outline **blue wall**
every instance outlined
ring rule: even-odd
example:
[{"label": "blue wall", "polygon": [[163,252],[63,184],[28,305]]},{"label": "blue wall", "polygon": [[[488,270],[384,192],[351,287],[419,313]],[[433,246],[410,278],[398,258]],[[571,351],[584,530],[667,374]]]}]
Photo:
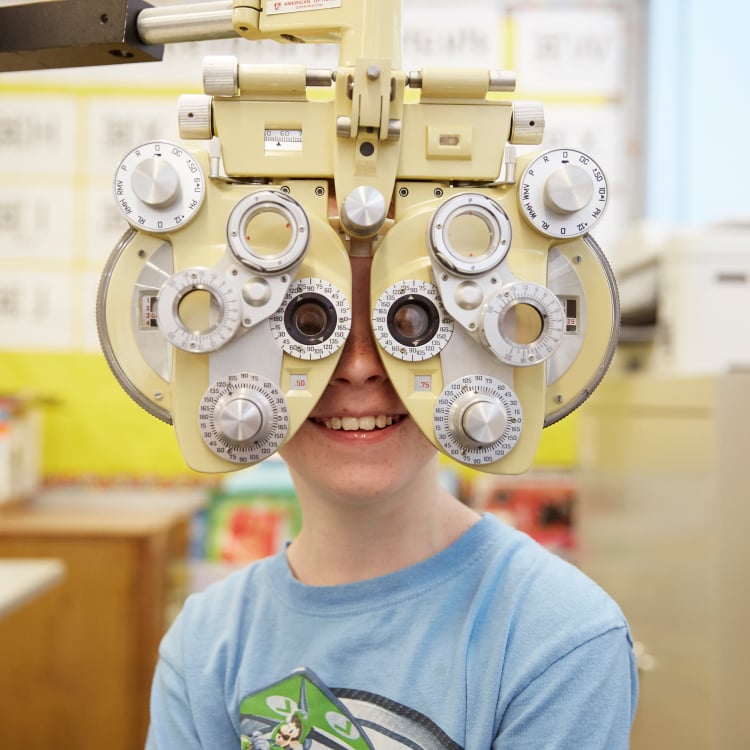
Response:
[{"label": "blue wall", "polygon": [[652,0],[649,4],[649,48],[647,114],[646,217],[660,223],[686,225],[701,225],[740,215],[750,218],[750,3],[745,0]]}]

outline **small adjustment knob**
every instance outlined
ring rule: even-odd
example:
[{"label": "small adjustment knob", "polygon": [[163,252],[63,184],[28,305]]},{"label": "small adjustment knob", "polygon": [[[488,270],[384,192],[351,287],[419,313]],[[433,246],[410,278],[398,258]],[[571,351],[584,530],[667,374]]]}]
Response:
[{"label": "small adjustment knob", "polygon": [[203,84],[205,94],[226,98],[233,97],[238,93],[239,84],[238,59],[233,56],[206,56],[203,62]]},{"label": "small adjustment knob", "polygon": [[480,446],[490,445],[500,439],[505,431],[508,421],[507,415],[504,406],[495,399],[487,396],[479,395],[473,395],[460,413],[459,429],[471,443]]},{"label": "small adjustment knob", "polygon": [[180,138],[187,140],[207,140],[213,137],[212,116],[212,104],[213,100],[211,96],[188,94],[181,95],[178,101],[178,124]]},{"label": "small adjustment knob", "polygon": [[239,446],[254,440],[262,430],[264,420],[263,415],[257,404],[244,394],[227,396],[223,401],[217,404],[214,419],[216,427],[221,436],[233,444]]},{"label": "small adjustment knob", "polygon": [[510,138],[509,143],[516,145],[540,145],[544,136],[545,118],[543,104],[537,101],[515,101],[513,103]]},{"label": "small adjustment knob", "polygon": [[131,186],[136,197],[143,203],[153,208],[163,208],[173,204],[178,194],[180,183],[179,177],[173,166],[162,157],[155,156],[143,160],[137,163],[131,177]]},{"label": "small adjustment knob", "polygon": [[342,225],[349,234],[356,237],[373,237],[384,224],[387,214],[387,207],[384,197],[376,188],[369,186],[359,186],[350,192],[344,200],[340,208]]},{"label": "small adjustment knob", "polygon": [[545,184],[544,193],[545,202],[549,208],[561,214],[572,214],[585,208],[592,201],[594,190],[593,181],[589,172],[583,168],[569,164],[560,167],[548,177]]}]

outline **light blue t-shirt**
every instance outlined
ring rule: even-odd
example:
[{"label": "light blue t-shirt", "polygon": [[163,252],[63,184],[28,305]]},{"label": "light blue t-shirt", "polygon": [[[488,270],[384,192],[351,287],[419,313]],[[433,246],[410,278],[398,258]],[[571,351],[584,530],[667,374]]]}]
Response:
[{"label": "light blue t-shirt", "polygon": [[148,750],[222,750],[294,748],[468,750],[623,750],[627,748],[637,695],[637,678],[628,626],[619,608],[603,590],[572,566],[488,514],[448,548],[421,563],[379,578],[339,586],[311,587],[294,579],[283,552],[251,565],[189,599],[162,643],[152,694]]}]

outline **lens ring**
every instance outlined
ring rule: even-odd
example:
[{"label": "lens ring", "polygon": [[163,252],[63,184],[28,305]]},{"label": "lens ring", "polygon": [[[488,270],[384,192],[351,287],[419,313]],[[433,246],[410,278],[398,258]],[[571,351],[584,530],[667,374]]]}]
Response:
[{"label": "lens ring", "polygon": [[[565,319],[561,303],[555,294],[546,287],[530,282],[514,282],[503,287],[490,301],[485,309],[481,334],[491,352],[503,362],[512,366],[521,367],[536,365],[551,357],[557,350],[564,336]],[[538,315],[540,329],[534,339],[530,341],[518,340],[509,335],[507,318],[522,306],[527,307]]]},{"label": "lens ring", "polygon": [[[436,286],[428,281],[410,279],[396,283],[381,293],[373,306],[372,323],[375,338],[386,353],[402,361],[423,361],[440,354],[452,336],[454,325],[453,319],[445,311]],[[407,331],[408,326],[414,327],[411,332]],[[408,313],[417,313],[410,317]]]},{"label": "lens ring", "polygon": [[387,319],[388,330],[396,341],[406,346],[413,347],[419,347],[432,340],[437,332],[440,324],[440,314],[435,304],[426,297],[416,294],[409,294],[399,298],[388,310]]},{"label": "lens ring", "polygon": [[312,346],[323,343],[328,340],[336,329],[338,317],[334,305],[325,296],[312,292],[306,292],[298,295],[290,300],[284,312],[284,322],[289,335],[296,341],[305,346]]},{"label": "lens ring", "polygon": [[[157,317],[159,329],[164,337],[173,345],[184,351],[200,354],[218,350],[234,336],[240,325],[241,311],[240,297],[230,278],[218,272],[215,268],[201,267],[193,267],[182,270],[170,277],[157,294]],[[193,292],[206,292],[218,310],[217,320],[204,329],[197,330],[187,325],[180,312],[180,305]]]},{"label": "lens ring", "polygon": [[[305,212],[300,204],[288,195],[280,191],[260,190],[245,196],[234,206],[227,220],[227,241],[235,257],[246,266],[260,273],[279,273],[290,268],[302,258],[307,249],[310,233],[309,221]],[[260,253],[255,250],[245,236],[245,227],[263,213],[273,213],[281,216],[289,226],[289,239],[284,247],[279,246],[279,252],[271,254]]]},{"label": "lens ring", "polygon": [[[506,256],[510,248],[512,233],[511,223],[502,206],[489,196],[479,193],[461,193],[450,198],[440,205],[433,216],[428,229],[428,243],[434,257],[441,266],[456,273],[469,276],[479,275],[497,266]],[[457,221],[463,221],[470,217],[483,224],[488,238],[485,248],[481,248],[475,256],[460,251],[451,235]],[[465,232],[460,232],[460,237],[464,236]]]},{"label": "lens ring", "polygon": [[292,283],[281,306],[268,320],[272,336],[285,353],[302,360],[319,360],[336,353],[343,345],[348,335],[351,324],[351,307],[349,301],[337,287],[327,280],[316,278],[303,278]]}]

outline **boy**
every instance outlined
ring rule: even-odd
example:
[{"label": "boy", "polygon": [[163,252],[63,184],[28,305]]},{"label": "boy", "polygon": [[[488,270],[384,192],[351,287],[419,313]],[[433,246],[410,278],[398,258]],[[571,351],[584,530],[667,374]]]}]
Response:
[{"label": "boy", "polygon": [[281,451],[295,484],[304,520],[301,532],[280,554],[252,565],[190,599],[163,642],[153,687],[149,750],[208,748],[404,748],[488,750],[620,750],[627,748],[637,694],[637,679],[629,632],[622,613],[605,593],[573,567],[490,516],[480,516],[444,490],[438,481],[438,456],[398,399],[380,361],[369,323],[369,258],[353,257],[353,322],[345,349],[327,389],[307,421]]}]

